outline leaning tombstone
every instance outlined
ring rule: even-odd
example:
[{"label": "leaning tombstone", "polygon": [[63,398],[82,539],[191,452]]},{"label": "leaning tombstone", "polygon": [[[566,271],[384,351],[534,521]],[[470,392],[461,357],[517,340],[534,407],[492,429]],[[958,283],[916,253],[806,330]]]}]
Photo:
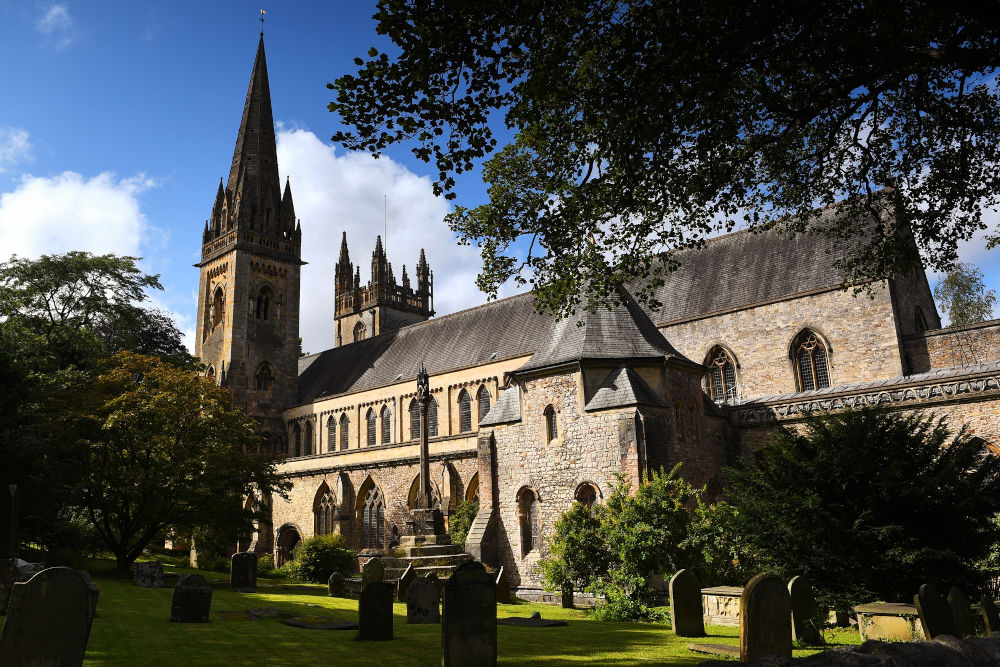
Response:
[{"label": "leaning tombstone", "polygon": [[495,666],[497,662],[497,632],[496,587],[494,579],[486,571],[480,562],[470,561],[459,565],[445,584],[442,620],[442,663],[443,667],[456,666]]},{"label": "leaning tombstone", "polygon": [[332,597],[345,597],[345,584],[343,575],[339,572],[333,572],[328,579],[328,595]]},{"label": "leaning tombstone", "polygon": [[203,576],[195,574],[179,576],[173,594],[170,618],[170,622],[189,623],[203,623],[209,621],[212,595],[212,588],[207,583]]},{"label": "leaning tombstone", "polygon": [[496,587],[497,601],[498,603],[507,604],[510,602],[511,593],[510,586],[510,581],[504,566],[501,566],[498,571],[496,577]]},{"label": "leaning tombstone", "polygon": [[440,585],[435,575],[431,574],[426,577],[417,577],[409,586],[406,594],[407,624],[421,624],[440,623],[441,619],[439,607],[440,591]]},{"label": "leaning tombstone", "polygon": [[363,591],[370,583],[383,581],[385,576],[385,567],[380,557],[374,557],[367,560],[362,568],[361,587]]},{"label": "leaning tombstone", "polygon": [[88,613],[87,617],[88,623],[88,635],[93,621],[96,616],[96,610],[100,591],[93,582],[88,572],[84,570],[75,570],[86,582],[88,590]]},{"label": "leaning tombstone", "polygon": [[933,584],[925,584],[920,587],[918,594],[914,596],[914,601],[926,639],[931,640],[940,635],[946,635],[957,636],[957,631],[951,609],[947,601],[937,590]]},{"label": "leaning tombstone", "polygon": [[42,570],[26,582],[15,582],[12,587],[6,620],[0,635],[0,667],[12,667],[18,665],[82,665],[89,637],[88,608],[88,588],[85,580],[74,570],[64,567],[55,567]]},{"label": "leaning tombstone", "polygon": [[791,608],[789,593],[783,581],[775,575],[767,573],[761,573],[752,578],[743,591],[740,603],[740,659],[743,663],[758,660],[771,656],[792,657],[791,624],[790,620]]},{"label": "leaning tombstone", "polygon": [[810,581],[805,576],[795,576],[788,582],[788,590],[791,606],[791,624],[793,641],[798,641],[811,646],[825,644],[824,639],[815,622],[817,611],[816,603]]},{"label": "leaning tombstone", "polygon": [[399,602],[406,602],[406,594],[409,587],[417,577],[416,571],[410,563],[398,580],[397,585],[396,600]]},{"label": "leaning tombstone", "polygon": [[362,589],[359,599],[359,631],[357,636],[358,640],[367,641],[380,641],[393,639],[393,607],[394,589],[392,585],[383,581],[373,581]]},{"label": "leaning tombstone", "polygon": [[970,601],[963,591],[956,587],[952,587],[948,594],[947,600],[957,633],[956,637],[960,639],[966,637],[975,635],[975,624]]},{"label": "leaning tombstone", "polygon": [[158,561],[151,561],[149,562],[137,562],[133,563],[133,579],[135,585],[143,587],[164,587],[162,562]]},{"label": "leaning tombstone", "polygon": [[994,632],[1000,631],[1000,615],[994,602],[989,594],[984,594],[981,599],[980,606],[981,613],[984,619],[986,632],[987,636]]},{"label": "leaning tombstone", "polygon": [[231,590],[246,593],[255,593],[257,589],[257,579],[258,557],[256,553],[252,552],[242,552],[234,554],[231,558],[230,585]]},{"label": "leaning tombstone", "polygon": [[694,573],[686,569],[680,569],[670,580],[668,586],[671,617],[674,634],[681,637],[700,637],[705,636],[701,588],[700,583]]}]

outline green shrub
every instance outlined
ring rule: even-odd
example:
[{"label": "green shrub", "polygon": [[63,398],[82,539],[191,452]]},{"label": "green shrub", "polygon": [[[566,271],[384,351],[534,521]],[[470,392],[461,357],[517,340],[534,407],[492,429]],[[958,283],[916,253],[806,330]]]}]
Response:
[{"label": "green shrub", "polygon": [[600,533],[603,505],[592,508],[575,501],[570,509],[556,521],[552,537],[549,541],[550,557],[541,562],[544,586],[549,590],[557,591],[562,589],[563,584],[571,583],[576,590],[586,589],[607,572],[611,564],[611,555]]},{"label": "green shrub", "polygon": [[339,572],[346,575],[354,572],[357,567],[357,553],[345,547],[347,543],[341,534],[313,536],[302,541],[295,548],[293,561],[287,564],[286,570],[292,579],[316,583],[326,583],[333,572]]},{"label": "green shrub", "polygon": [[261,554],[258,558],[258,573],[264,573],[273,571],[275,568],[275,563],[273,555],[269,553]]},{"label": "green shrub", "polygon": [[467,535],[470,528],[479,510],[479,506],[478,502],[463,501],[457,504],[456,509],[449,515],[449,530],[452,543],[464,549]]}]

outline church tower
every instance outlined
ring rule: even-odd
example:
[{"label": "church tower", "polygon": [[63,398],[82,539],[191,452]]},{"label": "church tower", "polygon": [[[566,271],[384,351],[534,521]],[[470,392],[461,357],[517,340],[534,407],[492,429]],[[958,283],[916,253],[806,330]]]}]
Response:
[{"label": "church tower", "polygon": [[433,276],[422,248],[416,267],[417,284],[414,290],[404,264],[402,268],[401,285],[396,279],[383,247],[381,236],[377,237],[376,246],[371,258],[371,279],[367,285],[361,286],[360,262],[356,268],[350,261],[346,232],[343,233],[339,261],[335,266],[335,343],[337,347],[392,331],[404,326],[425,320],[433,315]]},{"label": "church tower", "polygon": [[268,440],[265,446],[277,452],[284,449],[284,431],[280,411],[296,402],[301,252],[301,228],[294,211],[290,182],[285,182],[283,194],[278,174],[275,136],[263,39],[261,33],[227,183],[219,185],[210,218],[205,223],[201,256],[196,349],[196,354],[207,367],[207,373],[232,391],[233,404],[259,420]]}]

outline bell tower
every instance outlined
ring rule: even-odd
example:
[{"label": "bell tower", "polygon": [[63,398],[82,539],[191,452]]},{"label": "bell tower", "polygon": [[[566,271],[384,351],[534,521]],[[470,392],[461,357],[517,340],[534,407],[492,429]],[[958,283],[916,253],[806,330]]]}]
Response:
[{"label": "bell tower", "polygon": [[295,216],[290,183],[285,183],[283,193],[279,181],[274,127],[263,39],[261,33],[227,183],[220,181],[210,218],[205,222],[201,255],[196,340],[196,354],[207,367],[207,371],[220,385],[230,387],[234,404],[258,419],[267,438],[266,447],[277,452],[285,449],[281,411],[296,401],[301,253],[301,226]]}]

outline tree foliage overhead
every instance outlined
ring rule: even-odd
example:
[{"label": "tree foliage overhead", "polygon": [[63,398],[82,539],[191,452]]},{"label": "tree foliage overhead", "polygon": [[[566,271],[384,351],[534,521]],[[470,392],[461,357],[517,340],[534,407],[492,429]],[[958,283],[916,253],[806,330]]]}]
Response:
[{"label": "tree foliage overhead", "polygon": [[960,326],[982,322],[993,318],[993,312],[997,299],[995,291],[986,289],[982,272],[978,267],[967,263],[957,263],[934,288],[934,296],[948,316],[951,326]]},{"label": "tree foliage overhead", "polygon": [[[578,302],[583,272],[597,298],[615,283],[652,275],[654,286],[663,276],[653,254],[663,249],[696,245],[707,236],[739,222],[754,226],[784,219],[786,227],[803,228],[815,207],[849,197],[839,217],[822,231],[846,240],[860,223],[894,205],[933,267],[943,269],[956,259],[957,242],[984,227],[982,212],[1000,201],[1000,102],[995,68],[1000,62],[1000,27],[996,2],[854,1],[725,3],[707,1],[555,0],[477,3],[449,1],[380,0],[374,19],[399,50],[392,56],[372,48],[357,70],[329,84],[337,94],[330,106],[351,130],[332,137],[346,147],[378,153],[401,141],[438,170],[435,192],[454,199],[455,175],[474,169],[482,158],[490,201],[473,209],[460,207],[447,219],[463,241],[481,245],[485,265],[478,286],[493,296],[508,277],[534,282],[541,304],[564,315]],[[842,267],[851,281],[887,277],[916,259],[907,235],[880,226]],[[515,138],[501,147],[492,128],[501,118]],[[531,245],[526,258],[514,243],[525,240]],[[878,197],[878,191],[893,186],[893,197]]]}]

